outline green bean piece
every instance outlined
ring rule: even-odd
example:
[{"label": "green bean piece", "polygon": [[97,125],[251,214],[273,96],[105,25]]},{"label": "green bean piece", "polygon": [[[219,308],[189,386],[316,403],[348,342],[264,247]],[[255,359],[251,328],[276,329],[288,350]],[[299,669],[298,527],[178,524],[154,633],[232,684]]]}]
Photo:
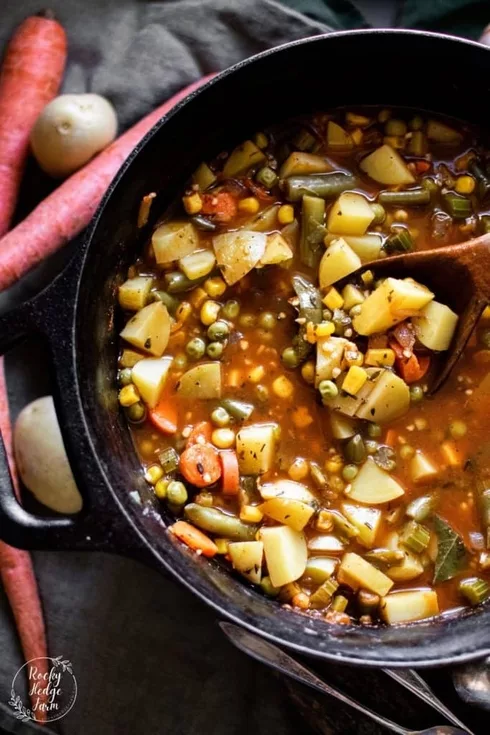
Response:
[{"label": "green bean piece", "polygon": [[130,368],[125,368],[121,370],[120,371],[118,377],[118,381],[121,386],[126,386],[131,384],[132,382],[132,369]]},{"label": "green bean piece", "polygon": [[180,304],[179,300],[170,294],[162,290],[152,291],[152,294],[154,301],[161,301],[167,308],[168,312],[173,316]]},{"label": "green bean piece", "polygon": [[202,231],[209,232],[217,230],[217,225],[213,222],[207,218],[198,214],[191,217],[190,220],[194,226],[198,229]]},{"label": "green bean piece", "polygon": [[226,513],[216,508],[210,508],[201,506],[195,503],[190,503],[185,507],[184,514],[189,521],[199,528],[220,537],[238,541],[250,541],[254,540],[258,529],[258,524],[247,524],[243,522],[237,517]]},{"label": "green bean piece", "polygon": [[221,310],[221,314],[227,319],[232,320],[236,319],[239,315],[240,311],[240,303],[236,300],[228,300],[223,306]]},{"label": "green bean piece", "polygon": [[229,425],[231,420],[230,414],[221,406],[219,406],[213,410],[210,417],[213,424],[221,428],[225,427]]},{"label": "green bean piece", "polygon": [[252,414],[254,409],[254,405],[246,402],[233,399],[222,399],[220,404],[233,418],[239,421],[247,420]]},{"label": "green bean piece", "polygon": [[347,461],[354,464],[362,464],[366,459],[367,453],[361,434],[357,434],[349,440],[344,447],[344,455]]},{"label": "green bean piece", "polygon": [[316,174],[297,176],[293,176],[283,180],[282,185],[286,199],[291,202],[300,201],[304,196],[319,197],[325,199],[333,199],[345,191],[356,186],[356,179],[354,175],[338,172],[325,174]]},{"label": "green bean piece", "polygon": [[488,215],[480,215],[479,220],[482,232],[485,234],[490,233],[490,216]]},{"label": "green bean piece", "polygon": [[271,597],[275,597],[280,593],[280,588],[274,587],[269,576],[266,576],[261,579],[260,586],[265,595]]},{"label": "green bean piece", "polygon": [[406,515],[410,518],[417,522],[422,522],[430,517],[438,507],[438,497],[436,493],[430,493],[416,498],[410,502],[406,509]]},{"label": "green bean piece", "polygon": [[173,271],[165,274],[164,277],[165,289],[171,294],[185,292],[193,289],[202,283],[209,277],[210,273],[198,279],[192,280],[188,279],[181,271]]},{"label": "green bean piece", "polygon": [[333,579],[328,579],[310,596],[310,603],[311,607],[318,609],[325,607],[330,603],[331,599],[339,587],[339,583]]},{"label": "green bean piece", "polygon": [[130,422],[136,424],[141,423],[145,420],[146,416],[146,407],[142,402],[138,401],[138,402],[130,406],[125,409],[126,416]]},{"label": "green bean piece", "polygon": [[359,535],[359,531],[343,514],[338,511],[334,510],[330,510],[331,516],[335,527],[338,532],[343,536],[347,538],[354,538]]},{"label": "green bean piece", "polygon": [[401,543],[415,553],[420,553],[426,549],[430,540],[430,533],[428,529],[414,520],[412,520],[406,524],[400,536]]},{"label": "green bean piece", "polygon": [[262,168],[257,172],[256,177],[257,182],[264,186],[267,189],[271,189],[276,185],[278,181],[278,177],[276,173],[269,167],[267,166]]},{"label": "green bean piece", "polygon": [[293,346],[284,349],[281,356],[281,359],[285,367],[289,369],[294,369],[300,365],[301,359]]},{"label": "green bean piece", "polygon": [[318,265],[324,250],[323,246],[323,242],[326,231],[324,224],[325,210],[325,201],[315,196],[304,196],[302,202],[300,252],[301,262],[305,265],[315,269]]},{"label": "green bean piece", "polygon": [[224,350],[224,346],[222,342],[215,341],[208,344],[206,351],[207,355],[212,359],[217,359],[221,358]]},{"label": "green bean piece", "polygon": [[475,606],[487,600],[490,595],[490,586],[483,579],[476,577],[472,577],[460,581],[458,588],[460,593],[465,596],[471,605]]},{"label": "green bean piece", "polygon": [[384,548],[378,548],[370,551],[365,554],[366,559],[377,566],[386,567],[396,566],[402,563],[405,557],[405,553],[400,550],[392,550]]},{"label": "green bean piece", "polygon": [[478,183],[478,195],[480,199],[484,199],[488,195],[490,191],[490,181],[485,171],[481,162],[474,158],[469,164],[469,170],[473,175],[476,179]]},{"label": "green bean piece", "polygon": [[424,392],[422,387],[418,385],[412,385],[409,390],[410,394],[410,401],[413,403],[417,403],[421,402],[424,398]]},{"label": "green bean piece", "polygon": [[374,218],[372,222],[373,225],[377,225],[381,224],[385,221],[386,217],[386,212],[383,206],[380,203],[374,202],[371,204],[371,208],[374,214]]},{"label": "green bean piece", "polygon": [[320,467],[316,462],[310,462],[310,473],[314,483],[319,489],[324,489],[328,486],[328,482],[326,477]]},{"label": "green bean piece", "polygon": [[312,151],[315,147],[317,142],[315,137],[306,129],[301,129],[296,136],[292,140],[293,145],[300,151]]},{"label": "green bean piece", "polygon": [[170,474],[176,471],[179,465],[180,460],[179,455],[176,450],[172,447],[168,447],[163,451],[159,455],[159,461],[165,474]]},{"label": "green bean piece", "polygon": [[167,487],[167,494],[166,498],[168,503],[174,506],[182,506],[186,503],[188,499],[188,495],[187,490],[183,482],[177,481],[171,481]]},{"label": "green bean piece", "polygon": [[429,147],[428,141],[426,136],[421,130],[413,132],[411,137],[408,142],[407,151],[409,155],[421,157],[426,155],[428,153]]},{"label": "green bean piece", "polygon": [[438,193],[440,187],[434,179],[430,177],[425,177],[427,178],[422,179],[421,184],[423,188],[428,190],[432,196]]},{"label": "green bean piece", "polygon": [[412,237],[409,231],[404,228],[398,228],[394,233],[389,236],[384,244],[384,248],[387,253],[393,254],[409,252],[413,250],[414,245]]},{"label": "green bean piece", "polygon": [[453,192],[447,192],[441,196],[449,214],[455,219],[465,219],[473,214],[473,210],[472,203],[470,199],[459,195]]},{"label": "green bean piece", "polygon": [[298,317],[305,321],[300,325],[298,333],[292,340],[294,349],[300,363],[305,361],[312,352],[313,346],[307,342],[304,338],[306,331],[306,323],[311,322],[316,325],[321,322],[323,318],[323,310],[322,297],[320,291],[306,278],[296,274],[292,279],[292,285],[298,299]]},{"label": "green bean piece", "polygon": [[199,337],[195,337],[189,341],[186,345],[185,349],[187,354],[190,359],[194,360],[198,360],[203,357],[206,351],[206,343],[203,339]]},{"label": "green bean piece", "polygon": [[405,206],[415,206],[429,204],[431,196],[429,191],[421,187],[416,188],[404,191],[381,191],[378,196],[379,202],[384,205]]},{"label": "green bean piece", "polygon": [[348,606],[349,600],[344,595],[338,594],[333,598],[331,606],[331,610],[338,612],[344,612]]}]

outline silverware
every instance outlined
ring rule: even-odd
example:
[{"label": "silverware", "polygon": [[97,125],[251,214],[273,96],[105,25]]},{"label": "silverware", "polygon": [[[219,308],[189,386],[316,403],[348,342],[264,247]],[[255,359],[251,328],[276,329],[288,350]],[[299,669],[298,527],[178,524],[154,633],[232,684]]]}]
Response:
[{"label": "silverware", "polygon": [[302,665],[281,649],[262,638],[251,633],[243,628],[227,622],[221,622],[220,625],[224,633],[237,648],[259,661],[298,681],[323,693],[334,697],[363,714],[387,729],[400,735],[467,735],[470,731],[450,726],[441,726],[433,727],[420,731],[411,731],[374,712],[360,703],[319,679],[313,672]]},{"label": "silverware", "polygon": [[464,702],[470,704],[478,706],[490,712],[490,656],[483,661],[467,664],[461,667],[454,669],[452,675],[453,683],[458,694]]}]

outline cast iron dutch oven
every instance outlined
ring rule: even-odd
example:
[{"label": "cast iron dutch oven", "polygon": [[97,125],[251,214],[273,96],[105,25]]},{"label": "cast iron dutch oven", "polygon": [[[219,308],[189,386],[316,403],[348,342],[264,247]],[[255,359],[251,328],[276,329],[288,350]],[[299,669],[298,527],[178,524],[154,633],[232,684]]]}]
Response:
[{"label": "cast iron dutch oven", "polygon": [[[332,34],[289,44],[236,65],[195,93],[155,126],[126,162],[110,188],[94,220],[84,246],[65,271],[41,295],[0,319],[0,347],[2,351],[34,332],[43,333],[49,344],[55,373],[56,403],[62,430],[77,481],[85,497],[85,510],[76,518],[41,519],[25,511],[14,499],[4,457],[0,471],[0,537],[14,546],[39,549],[93,549],[113,551],[140,558],[162,571],[168,571],[221,614],[275,641],[309,655],[357,665],[401,667],[454,664],[490,654],[490,607],[426,623],[389,627],[336,626],[282,609],[211,561],[196,557],[166,531],[166,521],[154,510],[123,415],[118,408],[116,382],[119,318],[116,306],[116,290],[153,224],[177,193],[198,163],[227,149],[260,128],[294,115],[344,105],[410,106],[452,115],[483,126],[487,125],[490,96],[490,51],[477,44],[439,35],[406,31],[362,31]],[[139,234],[135,226],[140,198],[151,190],[159,193],[147,231]],[[135,502],[136,492],[140,491],[143,503]]]}]

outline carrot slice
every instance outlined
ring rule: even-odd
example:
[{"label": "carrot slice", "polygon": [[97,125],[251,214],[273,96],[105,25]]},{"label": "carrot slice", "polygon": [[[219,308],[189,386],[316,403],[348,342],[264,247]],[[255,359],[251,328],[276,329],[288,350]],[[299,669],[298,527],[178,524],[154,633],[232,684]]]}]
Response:
[{"label": "carrot slice", "polygon": [[202,214],[214,216],[217,221],[224,222],[228,222],[236,215],[238,206],[236,197],[231,193],[222,191],[216,194],[202,194]]},{"label": "carrot slice", "polygon": [[410,384],[421,380],[428,371],[430,363],[430,358],[426,356],[417,357],[414,353],[409,359],[396,361],[401,376],[407,384]]},{"label": "carrot slice", "polygon": [[398,434],[396,430],[392,429],[388,429],[385,439],[384,444],[393,447],[395,446]]},{"label": "carrot slice", "polygon": [[187,440],[187,449],[195,444],[201,444],[211,443],[212,429],[210,422],[206,421],[202,421],[195,424]]},{"label": "carrot slice", "polygon": [[195,551],[200,551],[205,557],[212,557],[216,555],[218,551],[216,544],[207,536],[204,533],[185,521],[178,521],[169,527],[169,531],[185,544]]},{"label": "carrot slice", "polygon": [[220,457],[222,472],[222,490],[224,495],[236,495],[239,491],[239,467],[236,452],[232,451],[220,451]]},{"label": "carrot slice", "polygon": [[183,452],[180,458],[180,470],[185,479],[190,483],[201,488],[214,484],[220,478],[222,470],[217,450],[209,444],[194,444]]},{"label": "carrot slice", "polygon": [[415,164],[416,169],[417,173],[425,173],[429,171],[431,167],[431,166],[430,162],[422,160],[418,160]]},{"label": "carrot slice", "polygon": [[157,429],[166,434],[175,434],[177,430],[178,413],[175,402],[167,399],[164,399],[159,402],[155,408],[149,411],[149,418],[151,422]]}]

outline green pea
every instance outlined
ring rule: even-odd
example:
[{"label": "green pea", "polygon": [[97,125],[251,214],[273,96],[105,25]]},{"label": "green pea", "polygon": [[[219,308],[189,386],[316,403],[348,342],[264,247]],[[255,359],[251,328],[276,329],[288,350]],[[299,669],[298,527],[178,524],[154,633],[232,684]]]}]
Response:
[{"label": "green pea", "polygon": [[410,399],[412,403],[417,403],[421,402],[424,398],[424,393],[422,387],[418,385],[414,385],[409,388],[410,394]]},{"label": "green pea", "polygon": [[213,359],[218,359],[222,356],[224,349],[223,343],[219,342],[212,342],[206,347],[206,352],[209,357]]},{"label": "green pea", "polygon": [[333,316],[333,315],[332,311],[328,309],[324,309],[322,315],[323,320],[326,321],[331,321]]},{"label": "green pea", "polygon": [[288,347],[283,350],[281,358],[283,363],[287,368],[292,369],[296,368],[300,364],[300,360],[298,355],[293,347]]},{"label": "green pea", "polygon": [[185,486],[182,482],[178,481],[171,481],[167,487],[167,500],[169,504],[177,506],[182,506],[187,502],[188,498],[188,494]]},{"label": "green pea", "polygon": [[138,402],[130,406],[125,409],[128,420],[134,423],[140,423],[145,420],[146,414],[146,408],[142,402]]},{"label": "green pea", "polygon": [[237,318],[240,312],[240,305],[239,301],[235,300],[228,300],[223,306],[221,310],[222,315],[227,319],[233,320]]},{"label": "green pea", "polygon": [[403,444],[399,451],[400,458],[404,460],[408,460],[414,456],[415,452],[414,448],[411,445],[407,444]]},{"label": "green pea", "polygon": [[369,423],[367,428],[367,432],[370,438],[376,438],[380,437],[382,433],[382,429],[381,426],[375,423]]},{"label": "green pea", "polygon": [[449,430],[450,434],[453,439],[457,439],[461,438],[465,436],[467,432],[467,426],[462,420],[456,420],[450,423]]},{"label": "green pea", "polygon": [[318,388],[323,399],[328,400],[337,397],[339,392],[337,386],[333,381],[329,380],[322,380],[319,385]]},{"label": "green pea", "polygon": [[342,470],[342,475],[343,479],[347,482],[352,482],[358,474],[358,469],[356,465],[352,464],[347,464]]},{"label": "green pea", "polygon": [[352,307],[349,312],[349,317],[353,318],[361,314],[362,310],[361,306],[362,305],[358,304]]},{"label": "green pea", "polygon": [[185,348],[186,352],[190,359],[195,360],[202,358],[205,353],[206,349],[206,343],[203,339],[199,337],[195,337],[188,342]]},{"label": "green pea", "polygon": [[118,381],[119,379],[119,384],[122,386],[126,386],[132,383],[132,369],[130,368],[125,368],[119,372]]},{"label": "green pea", "polygon": [[480,334],[480,340],[481,344],[486,348],[484,349],[490,349],[490,329],[484,329]]},{"label": "green pea", "polygon": [[239,326],[245,329],[250,329],[254,327],[256,323],[256,319],[255,315],[251,314],[242,314],[239,319]]},{"label": "green pea", "polygon": [[261,384],[257,384],[254,391],[256,397],[260,402],[264,403],[268,401],[269,397],[269,391],[267,387]]},{"label": "green pea", "polygon": [[277,321],[276,316],[271,312],[265,312],[260,315],[258,322],[260,327],[265,330],[271,331],[275,328]]},{"label": "green pea", "polygon": [[230,415],[227,410],[219,405],[211,414],[211,421],[217,426],[221,428],[226,426],[230,424],[231,419]]},{"label": "green pea", "polygon": [[175,356],[172,365],[173,368],[180,371],[185,369],[187,365],[188,361],[187,356],[183,353],[179,353],[179,354]]},{"label": "green pea", "polygon": [[207,334],[208,337],[212,342],[217,341],[224,341],[228,337],[230,333],[230,328],[226,321],[218,320],[212,324],[208,327]]}]

